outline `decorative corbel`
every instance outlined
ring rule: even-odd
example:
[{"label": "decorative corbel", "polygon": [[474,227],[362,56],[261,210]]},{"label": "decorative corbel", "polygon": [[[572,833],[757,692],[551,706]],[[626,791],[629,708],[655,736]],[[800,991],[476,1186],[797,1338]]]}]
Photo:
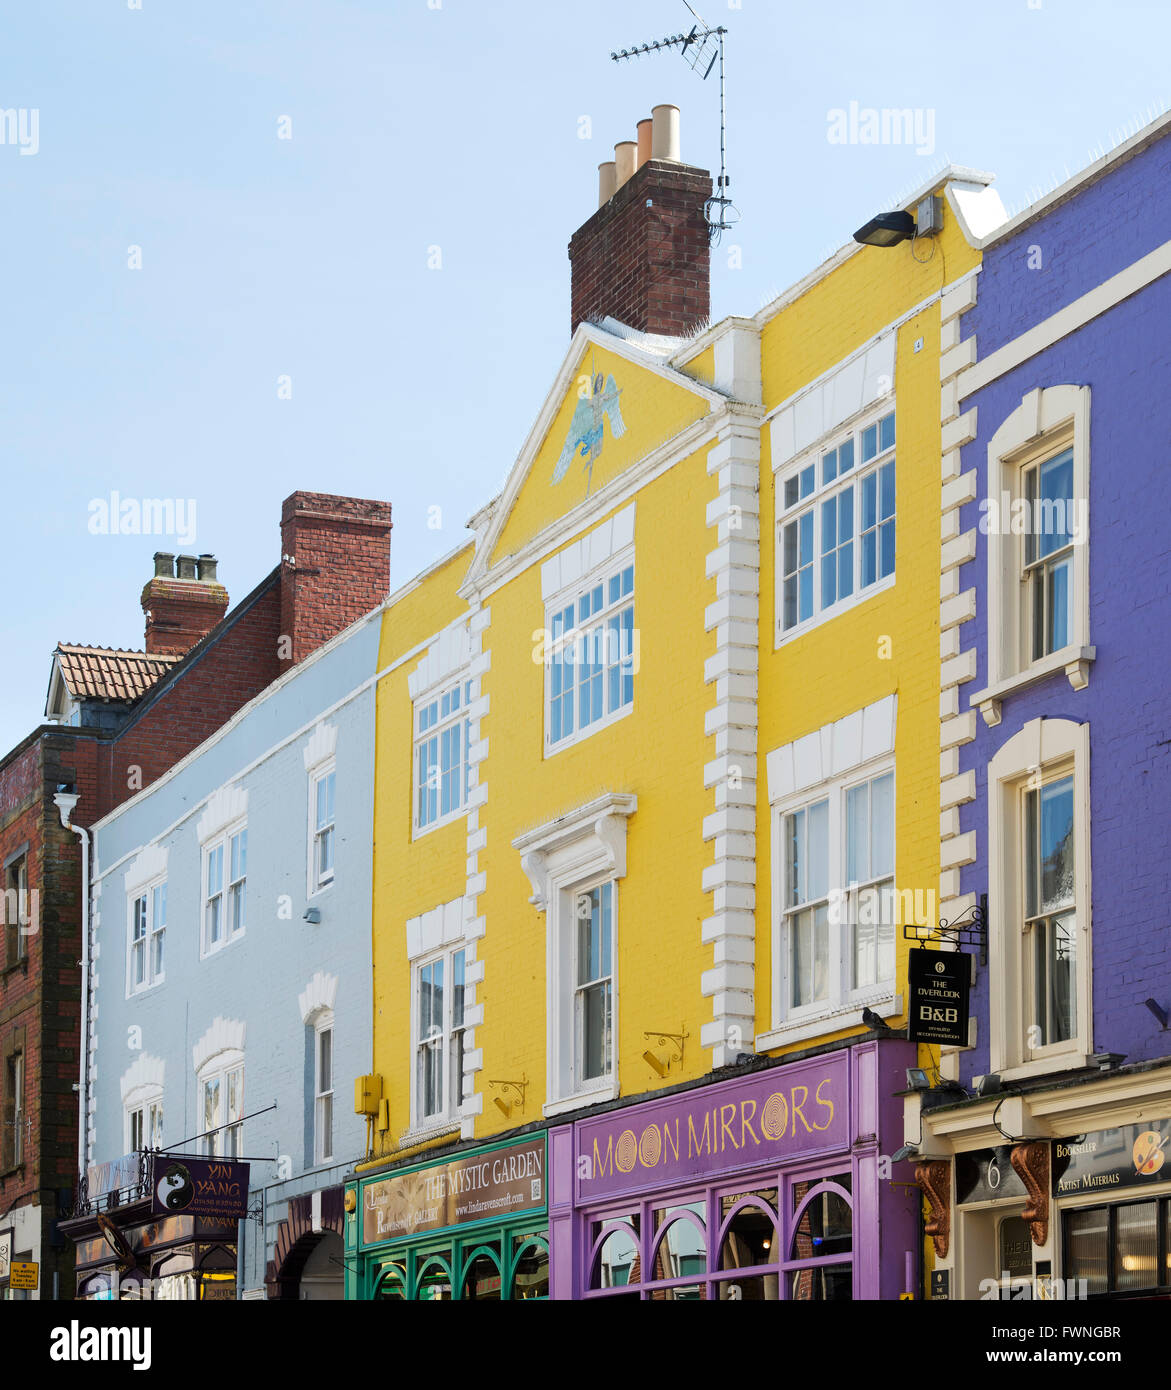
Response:
[{"label": "decorative corbel", "polygon": [[1033,1245],[1043,1246],[1048,1239],[1050,1206],[1050,1162],[1051,1146],[1046,1140],[1013,1145],[1010,1154],[1010,1160],[1013,1168],[1024,1184],[1029,1195],[1029,1202],[1021,1215],[1028,1224]]},{"label": "decorative corbel", "polygon": [[914,1169],[916,1182],[930,1203],[931,1214],[924,1227],[925,1233],[931,1237],[938,1258],[943,1259],[947,1257],[950,1245],[951,1207],[951,1160],[919,1162]]},{"label": "decorative corbel", "polygon": [[534,851],[521,856],[521,866],[534,890],[528,901],[543,913],[547,908],[547,887],[548,881],[545,856],[541,851]]},{"label": "decorative corbel", "polygon": [[597,818],[594,824],[594,835],[603,846],[609,858],[609,866],[612,876],[620,878],[626,875],[626,817],[611,812]]}]

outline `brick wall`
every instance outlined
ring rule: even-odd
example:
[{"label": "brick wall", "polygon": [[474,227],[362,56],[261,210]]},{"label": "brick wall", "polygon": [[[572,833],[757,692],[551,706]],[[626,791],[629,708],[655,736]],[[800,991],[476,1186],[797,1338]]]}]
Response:
[{"label": "brick wall", "polygon": [[710,315],[710,240],[702,206],[713,190],[709,172],[668,161],[650,160],[570,238],[569,253],[572,269],[571,333],[584,320],[599,321],[608,315],[640,331],[675,336],[688,335]]},{"label": "brick wall", "polygon": [[287,498],[282,506],[281,634],[287,641],[281,647],[281,671],[297,663],[383,601],[389,592],[391,506],[384,502],[299,491]]}]

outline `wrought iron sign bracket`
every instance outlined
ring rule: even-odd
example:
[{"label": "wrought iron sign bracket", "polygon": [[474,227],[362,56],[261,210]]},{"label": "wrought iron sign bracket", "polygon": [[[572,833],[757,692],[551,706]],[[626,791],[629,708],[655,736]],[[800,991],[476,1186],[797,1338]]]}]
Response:
[{"label": "wrought iron sign bracket", "polygon": [[979,959],[982,966],[987,966],[988,930],[988,903],[987,894],[982,894],[978,902],[961,917],[952,921],[940,918],[938,926],[907,924],[903,927],[903,937],[924,947],[935,941],[948,942],[957,950],[967,947],[979,947]]}]

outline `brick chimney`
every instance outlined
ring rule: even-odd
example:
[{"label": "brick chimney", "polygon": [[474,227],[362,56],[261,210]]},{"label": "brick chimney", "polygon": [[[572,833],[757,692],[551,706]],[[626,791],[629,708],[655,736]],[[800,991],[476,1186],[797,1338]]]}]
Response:
[{"label": "brick chimney", "polygon": [[599,321],[608,315],[642,332],[686,337],[710,316],[710,239],[703,206],[713,192],[710,172],[684,164],[679,157],[678,108],[658,106],[650,120],[639,122],[637,141],[624,141],[615,146],[615,160],[599,166],[599,210],[571,237],[571,334],[583,320]]},{"label": "brick chimney", "polygon": [[284,499],[281,521],[282,557],[281,588],[281,671],[287,670],[383,601],[389,593],[391,506],[386,502],[299,491]]},{"label": "brick chimney", "polygon": [[141,602],[146,617],[145,644],[147,653],[185,654],[221,620],[228,607],[229,595],[217,578],[217,561],[213,555],[176,555],[166,552],[156,552],[154,556],[155,574],[142,591]]}]

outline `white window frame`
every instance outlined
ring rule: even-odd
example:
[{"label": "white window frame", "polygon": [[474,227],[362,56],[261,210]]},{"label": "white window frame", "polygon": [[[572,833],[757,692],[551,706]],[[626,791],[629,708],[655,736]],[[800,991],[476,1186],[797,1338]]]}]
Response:
[{"label": "white window frame", "polygon": [[1089,566],[1090,537],[1074,545],[1071,591],[1070,640],[1063,648],[1035,659],[1026,654],[1023,581],[1025,536],[1011,534],[1003,503],[1022,499],[1025,469],[1073,448],[1072,501],[1088,503],[1090,456],[1090,387],[1063,385],[1030,391],[994,434],[987,447],[988,500],[996,502],[999,526],[982,525],[987,555],[987,687],[970,696],[970,705],[979,708],[989,726],[1000,722],[1002,700],[1012,692],[1048,676],[1064,671],[1074,689],[1085,688],[1096,653],[1090,641]]},{"label": "white window frame", "polygon": [[[544,674],[544,754],[547,759],[581,742],[633,713],[639,666],[639,636],[635,613],[638,579],[634,544],[629,544],[607,558],[605,562],[545,599],[545,623],[542,650]],[[610,668],[618,668],[618,681],[631,680],[631,698],[624,702],[620,683],[618,705],[582,728],[580,724],[580,699],[576,682],[574,686],[574,731],[553,741],[552,730],[553,670],[556,656],[571,646],[580,645],[599,629],[602,633],[603,649],[601,688],[603,703],[609,707]],[[602,587],[601,606],[586,618],[581,617],[580,604]],[[616,660],[610,661],[609,620],[617,615],[620,622]],[[629,610],[631,614],[629,651],[623,651],[621,617]],[[574,627],[559,629],[563,611],[573,605]],[[621,592],[626,570],[633,570],[629,592]],[[618,594],[611,598],[613,580],[618,580]],[[622,667],[629,663],[629,676],[624,675]],[[576,670],[578,659],[570,668]]]},{"label": "white window frame", "polygon": [[[628,793],[608,793],[512,840],[534,891],[529,901],[546,914],[546,998],[547,1044],[545,1117],[550,1117],[618,1096],[620,1092],[620,955],[619,912],[620,882],[626,875],[627,819],[637,811],[637,797]],[[576,1064],[576,1019],[574,1005],[577,942],[576,897],[605,881],[614,881],[611,951],[611,1071],[607,1077],[579,1081]]]},{"label": "white window frame", "polygon": [[[1028,723],[996,752],[988,767],[989,867],[989,949],[992,986],[990,993],[990,1070],[1009,1080],[1086,1066],[1092,1050],[1092,978],[1089,725],[1068,720],[1037,718]],[[1025,908],[1023,874],[1023,793],[1073,771],[1074,828],[1077,1033],[1072,1039],[1038,1048],[1029,1044],[1032,1005],[1025,992],[1032,979],[1026,958],[1032,940],[1022,929]]]},{"label": "white window frame", "polygon": [[[5,1061],[11,1061],[13,1066],[13,1083],[12,1090],[13,1114],[12,1161],[9,1169],[20,1167],[24,1161],[25,1133],[25,1110],[23,1104],[25,1077],[25,1053],[23,1048],[13,1051]],[[7,1076],[1,1076],[0,1081],[7,1087]]]},{"label": "white window frame", "polygon": [[[245,1060],[243,1050],[229,1049],[220,1052],[207,1060],[197,1073],[197,1089],[196,1096],[198,1133],[203,1134],[209,1127],[206,1120],[205,1087],[213,1081],[220,1082],[220,1108],[217,1114],[218,1131],[215,1135],[199,1139],[201,1152],[206,1156],[214,1157],[237,1158],[243,1155],[243,1128],[245,1075],[244,1070]],[[230,1079],[235,1072],[239,1077],[238,1102],[239,1115],[233,1121],[228,1114]],[[234,1134],[227,1133],[223,1127],[231,1124],[234,1128]]]},{"label": "white window frame", "polygon": [[[899,482],[896,397],[891,391],[785,464],[775,475],[775,633],[774,648],[778,648],[894,586],[898,574]],[[895,510],[890,518],[876,518],[876,527],[893,520],[895,531],[895,568],[886,577],[877,575],[874,581],[862,588],[862,482],[872,474],[877,477],[887,464],[894,464]],[[853,589],[850,595],[824,608],[820,607],[822,556],[822,503],[841,495],[849,486],[854,489],[852,542]],[[813,516],[812,614],[790,627],[784,628],[785,529],[808,513]],[[878,428],[888,414],[896,417],[896,441],[862,463],[862,438],[871,427]],[[849,441],[853,441],[854,461],[848,472],[823,482],[823,459]],[[814,489],[786,508],[785,484],[798,479],[811,467],[814,471]],[[881,486],[876,481],[876,506],[880,506]],[[876,561],[880,561],[880,538],[876,538]]]},{"label": "white window frame", "polygon": [[[200,948],[201,960],[216,954],[245,935],[247,924],[247,845],[245,841],[245,872],[241,879],[232,880],[231,852],[233,838],[242,833],[247,834],[247,818],[232,822],[201,845],[200,912]],[[220,941],[213,943],[210,937],[209,911],[211,900],[208,890],[208,872],[211,856],[217,849],[222,851],[222,875],[220,892],[222,916],[222,932]],[[236,883],[243,883],[243,925],[233,929],[231,923],[232,889]]]},{"label": "white window frame", "polygon": [[[336,760],[331,758],[312,769],[309,774],[308,831],[308,894],[310,898],[329,889],[335,883],[337,842],[336,827]],[[317,822],[317,799],[318,787],[329,777],[334,777],[334,797],[333,818],[326,827],[318,827]],[[319,870],[319,849],[322,833],[326,828],[331,834],[331,867],[324,877]]]},{"label": "white window frame", "polygon": [[[161,1148],[165,1121],[164,1099],[162,1087],[151,1085],[137,1087],[126,1096],[123,1103],[125,1152],[130,1153],[144,1148]],[[134,1142],[135,1117],[139,1117],[144,1143],[139,1144]]]},{"label": "white window frame", "polygon": [[[412,705],[412,838],[417,839],[466,815],[471,791],[470,779],[472,767],[469,755],[473,721],[470,711],[476,697],[474,683],[466,668],[449,676],[414,698]],[[422,788],[420,778],[419,755],[424,745],[456,726],[461,726],[461,774],[459,778],[459,801],[446,812],[437,809],[436,817],[423,823],[420,817],[420,799]],[[456,710],[437,716],[437,720],[424,731],[419,730],[422,713],[437,704],[441,711],[443,698],[456,690],[460,691],[460,702]],[[442,780],[442,768],[436,764],[428,764],[428,782],[435,772]],[[441,795],[441,786],[435,789]]]},{"label": "white window frame", "polygon": [[[325,1165],[333,1162],[336,1152],[336,1136],[337,1132],[335,1099],[336,1095],[336,1053],[335,1046],[336,1034],[334,1013],[330,1010],[320,1012],[314,1023],[314,1088],[313,1145],[314,1161],[316,1165]],[[327,1034],[330,1040],[330,1072],[328,1089],[322,1089],[321,1060],[322,1039]],[[324,1143],[326,1128],[322,1120],[323,1109],[329,1111],[328,1135],[329,1139],[328,1152]]]},{"label": "white window frame", "polygon": [[[456,1033],[465,1039],[462,1056],[466,1056],[466,1039],[471,1027],[468,1018],[468,967],[472,964],[467,942],[456,941],[411,961],[410,1048],[411,1123],[413,1133],[423,1133],[458,1124],[463,1097],[464,1071],[453,1067]],[[443,1017],[440,1031],[430,1036],[437,1041],[443,1068],[443,1103],[438,1111],[428,1114],[422,1112],[423,1097],[419,1081],[419,1063],[424,1041],[420,1036],[421,972],[441,962],[444,966]],[[456,955],[462,955],[464,963],[464,990],[461,1022],[456,1023],[454,1017],[454,963]]]},{"label": "white window frame", "polygon": [[[849,791],[888,774],[895,778],[892,802],[894,821],[891,831],[895,860],[890,877],[892,888],[897,888],[897,782],[894,757],[886,755],[851,769],[848,774],[819,784],[781,801],[773,807],[774,864],[776,909],[772,934],[774,983],[773,996],[773,1027],[779,1029],[797,1026],[847,1011],[852,1013],[894,1000],[897,975],[897,940],[902,928],[895,926],[896,964],[889,978],[856,989],[852,983],[854,941],[852,933],[859,914],[859,894],[867,885],[850,884],[846,879],[847,809]],[[791,1004],[790,955],[786,920],[789,915],[785,821],[789,815],[827,801],[828,879],[828,997],[796,1007]],[[846,919],[835,923],[835,915]]]},{"label": "white window frame", "polygon": [[[563,900],[559,905],[561,920],[569,923],[570,940],[566,943],[562,960],[568,976],[561,981],[562,1002],[570,1035],[567,1077],[574,1095],[613,1088],[616,1065],[616,968],[618,933],[618,881],[605,875],[590,882],[586,882],[558,891]],[[610,934],[610,967],[608,975],[600,975],[585,986],[591,989],[602,983],[608,984],[610,1001],[608,1065],[600,1075],[589,1077],[584,1076],[585,1032],[585,1017],[582,981],[578,977],[581,902],[595,891],[602,893],[609,888]]]},{"label": "white window frame", "polygon": [[[142,994],[165,982],[165,953],[167,874],[152,878],[132,889],[127,897],[126,999]],[[143,947],[144,967],[142,983],[135,983],[134,951],[139,943]],[[140,943],[136,936],[136,908],[139,901],[144,901],[143,936]],[[162,966],[156,973],[154,966],[157,942],[161,942]],[[160,897],[162,902],[162,922],[161,927],[157,920]]]}]

